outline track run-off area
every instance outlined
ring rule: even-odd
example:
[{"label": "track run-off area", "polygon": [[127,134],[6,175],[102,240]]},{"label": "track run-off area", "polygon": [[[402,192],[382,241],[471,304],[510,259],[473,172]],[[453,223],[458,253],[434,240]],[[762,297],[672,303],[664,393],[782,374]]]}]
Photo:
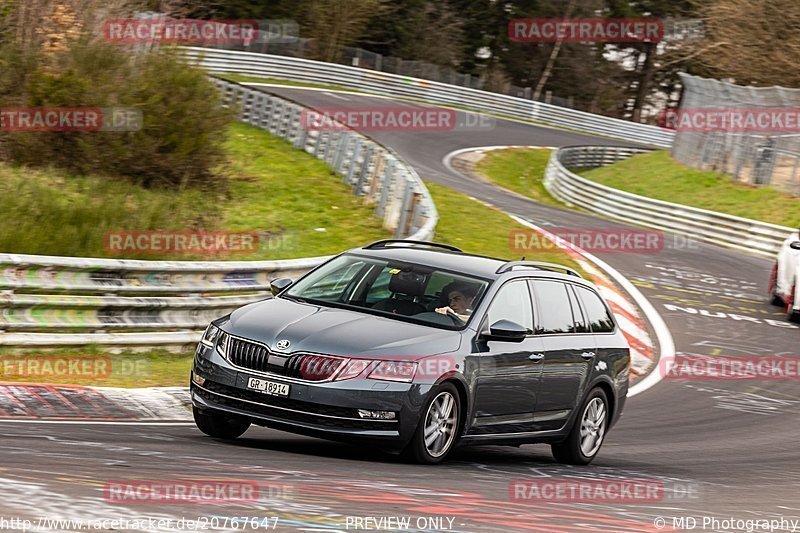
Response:
[{"label": "track run-off area", "polygon": [[[620,423],[610,431],[598,458],[588,467],[566,467],[553,461],[548,445],[461,448],[436,468],[414,465],[376,451],[254,427],[232,444],[205,437],[190,422],[58,421],[0,421],[0,440],[5,458],[0,468],[0,517],[31,519],[36,531],[59,530],[34,522],[44,516],[89,520],[154,518],[164,522],[143,524],[142,531],[187,530],[178,526],[180,518],[223,522],[233,516],[270,518],[249,530],[307,531],[402,530],[409,531],[672,531],[676,519],[696,519],[695,531],[740,531],[724,526],[763,520],[781,521],[800,520],[799,388],[795,380],[678,380],[664,379],[629,399]],[[639,289],[666,324],[678,355],[763,357],[798,354],[800,328],[788,323],[780,309],[769,305],[766,292],[771,260],[666,235],[664,249],[658,253],[595,253]],[[449,156],[457,151],[493,145],[513,146],[624,145],[628,143],[497,118],[492,129],[441,131],[371,131],[366,134],[395,151],[425,179],[449,187],[542,228],[635,229],[609,220],[537,203],[455,170]],[[246,480],[260,484],[262,497],[257,501],[220,505],[118,503],[107,497],[107,483],[122,480],[189,480],[194,479]],[[657,501],[626,503],[600,502],[546,502],[516,497],[509,488],[515,480],[551,479],[652,480],[666,489]],[[262,89],[313,108],[341,109],[425,107],[419,104],[344,92],[271,86]],[[409,523],[377,521],[380,517],[408,518]],[[1,531],[14,530],[0,522]]]}]

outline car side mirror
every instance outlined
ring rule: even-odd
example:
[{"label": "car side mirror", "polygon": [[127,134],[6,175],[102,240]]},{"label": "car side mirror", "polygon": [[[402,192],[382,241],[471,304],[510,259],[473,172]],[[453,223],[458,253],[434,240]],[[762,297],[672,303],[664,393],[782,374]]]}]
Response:
[{"label": "car side mirror", "polygon": [[800,250],[800,241],[795,241],[789,244],[790,248],[794,250]]},{"label": "car side mirror", "polygon": [[273,296],[277,296],[279,293],[293,284],[293,280],[289,278],[278,278],[270,282],[270,289]]},{"label": "car side mirror", "polygon": [[490,340],[509,342],[520,342],[525,339],[529,332],[527,328],[509,320],[501,319],[490,325],[489,332],[482,335],[485,340]]}]

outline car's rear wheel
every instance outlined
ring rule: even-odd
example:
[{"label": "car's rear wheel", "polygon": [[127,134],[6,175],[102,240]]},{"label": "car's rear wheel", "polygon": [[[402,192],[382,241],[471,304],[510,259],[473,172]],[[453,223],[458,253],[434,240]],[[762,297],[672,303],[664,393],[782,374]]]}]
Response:
[{"label": "car's rear wheel", "polygon": [[592,390],[586,397],[581,405],[579,413],[567,438],[563,442],[551,445],[552,454],[557,461],[566,464],[585,465],[590,463],[596,456],[601,448],[608,425],[610,415],[608,407],[608,400],[604,391],[599,387]]},{"label": "car's rear wheel", "polygon": [[196,425],[203,433],[212,437],[223,439],[234,439],[240,436],[250,427],[251,423],[247,418],[228,416],[205,410],[201,410],[193,405],[193,414]]},{"label": "car's rear wheel", "polygon": [[800,311],[793,309],[796,296],[796,285],[793,285],[789,294],[786,300],[786,307],[787,319],[791,322],[800,323]]},{"label": "car's rear wheel", "polygon": [[450,383],[444,383],[435,389],[422,411],[422,415],[418,426],[412,439],[405,451],[406,456],[413,461],[424,464],[435,464],[441,462],[453,448],[457,440],[460,418],[460,397],[454,385]]}]

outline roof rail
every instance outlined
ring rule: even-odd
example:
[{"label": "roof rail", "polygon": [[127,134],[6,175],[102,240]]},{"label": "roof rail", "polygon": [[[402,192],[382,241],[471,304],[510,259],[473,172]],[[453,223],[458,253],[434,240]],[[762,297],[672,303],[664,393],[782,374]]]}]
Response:
[{"label": "roof rail", "polygon": [[519,260],[517,261],[509,261],[499,267],[496,272],[498,275],[509,271],[518,266],[535,268],[543,270],[558,271],[563,271],[567,274],[581,278],[583,277],[575,270],[569,267],[552,263],[532,261]]},{"label": "roof rail", "polygon": [[444,249],[450,251],[462,253],[464,252],[460,249],[453,246],[429,241],[425,241],[401,239],[387,239],[383,240],[380,240],[363,247],[365,249],[373,249],[386,248],[393,244],[403,243]]}]

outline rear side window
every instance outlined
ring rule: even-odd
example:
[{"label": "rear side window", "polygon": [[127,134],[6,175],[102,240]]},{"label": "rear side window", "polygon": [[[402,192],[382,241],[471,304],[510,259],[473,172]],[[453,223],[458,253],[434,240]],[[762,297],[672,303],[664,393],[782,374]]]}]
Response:
[{"label": "rear side window", "polygon": [[567,291],[569,295],[570,304],[573,312],[575,331],[577,333],[591,333],[591,330],[585,318],[573,286],[569,285]]},{"label": "rear side window", "polygon": [[575,289],[581,300],[587,316],[587,321],[593,333],[605,333],[614,331],[614,322],[610,311],[600,297],[594,292],[585,288],[576,286]]},{"label": "rear side window", "polygon": [[535,334],[554,334],[573,333],[575,321],[572,311],[567,285],[556,281],[536,280],[531,283],[533,284],[538,312],[538,317]]}]

